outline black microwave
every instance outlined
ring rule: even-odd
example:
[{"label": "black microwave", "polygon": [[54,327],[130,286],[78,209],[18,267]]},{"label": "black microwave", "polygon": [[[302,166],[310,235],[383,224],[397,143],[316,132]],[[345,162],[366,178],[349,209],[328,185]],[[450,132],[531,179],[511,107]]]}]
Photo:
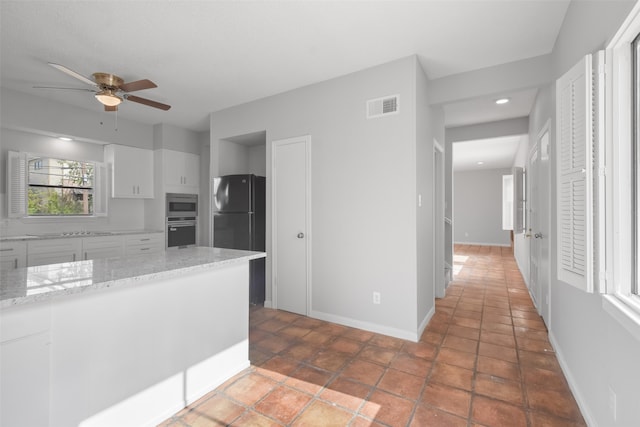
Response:
[{"label": "black microwave", "polygon": [[166,193],[166,214],[167,218],[172,217],[196,217],[198,209],[198,196],[194,194],[170,193]]}]

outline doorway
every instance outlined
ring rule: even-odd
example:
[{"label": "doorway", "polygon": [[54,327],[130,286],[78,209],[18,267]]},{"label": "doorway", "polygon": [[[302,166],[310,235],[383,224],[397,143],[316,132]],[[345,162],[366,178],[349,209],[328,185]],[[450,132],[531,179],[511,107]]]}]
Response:
[{"label": "doorway", "polygon": [[434,237],[433,242],[434,246],[433,250],[434,258],[434,292],[436,298],[444,298],[445,294],[446,284],[445,277],[446,273],[445,264],[445,212],[444,163],[444,149],[434,138],[434,165],[433,169],[434,173],[433,180],[434,185],[433,198],[434,213],[433,218]]},{"label": "doorway", "polygon": [[310,174],[311,162],[311,135],[274,141],[272,145],[272,247],[272,269],[273,303],[275,308],[308,316],[311,305],[311,196]]}]

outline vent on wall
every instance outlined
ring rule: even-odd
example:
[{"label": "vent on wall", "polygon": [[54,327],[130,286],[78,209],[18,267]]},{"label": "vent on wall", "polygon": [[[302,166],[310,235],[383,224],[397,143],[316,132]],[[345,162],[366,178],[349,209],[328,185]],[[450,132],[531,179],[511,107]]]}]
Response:
[{"label": "vent on wall", "polygon": [[368,119],[380,117],[399,113],[399,95],[393,95],[370,100],[367,101],[367,117]]}]

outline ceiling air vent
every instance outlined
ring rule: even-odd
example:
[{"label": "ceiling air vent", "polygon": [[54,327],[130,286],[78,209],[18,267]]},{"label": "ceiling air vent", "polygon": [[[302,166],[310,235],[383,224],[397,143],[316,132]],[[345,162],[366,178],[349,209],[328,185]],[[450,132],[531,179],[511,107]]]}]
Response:
[{"label": "ceiling air vent", "polygon": [[399,110],[399,95],[391,95],[393,96],[388,96],[370,100],[367,101],[367,117],[368,119],[380,117],[393,114],[398,114]]}]

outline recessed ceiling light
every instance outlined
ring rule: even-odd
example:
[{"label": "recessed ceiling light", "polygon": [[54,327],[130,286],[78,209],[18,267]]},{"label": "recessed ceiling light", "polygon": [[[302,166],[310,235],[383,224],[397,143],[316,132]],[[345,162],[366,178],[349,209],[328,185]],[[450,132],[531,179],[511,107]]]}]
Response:
[{"label": "recessed ceiling light", "polygon": [[478,160],[477,165],[482,165],[485,163],[483,161],[479,161]]},{"label": "recessed ceiling light", "polygon": [[511,101],[510,100],[509,98],[501,98],[496,100],[495,99],[495,103],[499,105],[505,104]]},{"label": "recessed ceiling light", "polygon": [[66,137],[59,137],[57,138],[63,141],[72,141],[72,138]]}]

